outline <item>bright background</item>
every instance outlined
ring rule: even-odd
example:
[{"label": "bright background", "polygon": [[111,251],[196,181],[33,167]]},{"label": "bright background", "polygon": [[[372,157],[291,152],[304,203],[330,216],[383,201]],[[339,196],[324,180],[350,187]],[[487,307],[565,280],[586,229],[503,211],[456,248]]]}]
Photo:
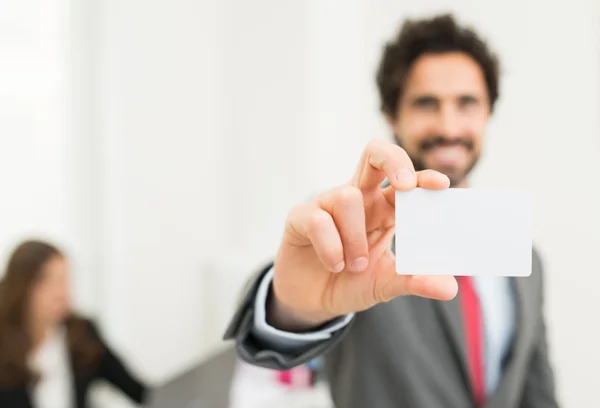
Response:
[{"label": "bright background", "polygon": [[383,42],[394,34],[402,18],[450,10],[479,29],[500,53],[504,68],[501,99],[487,138],[486,155],[475,176],[475,186],[528,187],[535,194],[535,238],[547,267],[547,309],[551,348],[562,401],[568,406],[592,406],[595,402],[600,362],[600,326],[593,321],[599,306],[600,183],[600,4],[595,0],[552,2],[541,0],[482,1],[470,0],[405,2],[388,0],[171,0],[4,0],[0,2],[0,204],[0,250],[5,255],[19,239],[35,234],[54,240],[68,250],[73,260],[76,301],[82,310],[99,319],[106,335],[136,371],[153,383],[162,383],[223,348],[220,338],[244,280],[275,253],[287,210],[317,190],[347,182],[368,139],[389,135],[378,112],[374,73]]}]

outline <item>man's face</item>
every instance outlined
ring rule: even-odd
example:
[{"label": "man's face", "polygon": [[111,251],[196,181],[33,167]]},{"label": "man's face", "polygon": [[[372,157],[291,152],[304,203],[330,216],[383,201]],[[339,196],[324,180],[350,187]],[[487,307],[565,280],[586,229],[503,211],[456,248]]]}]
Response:
[{"label": "man's face", "polygon": [[484,132],[490,116],[490,104],[483,72],[479,65],[465,53],[425,54],[415,61],[408,75],[403,94],[398,102],[398,110],[395,118],[390,118],[389,122],[399,145],[404,148],[412,160],[416,170],[432,169],[442,172],[450,178],[452,186],[460,186],[464,184],[466,176],[475,165],[480,155]]}]

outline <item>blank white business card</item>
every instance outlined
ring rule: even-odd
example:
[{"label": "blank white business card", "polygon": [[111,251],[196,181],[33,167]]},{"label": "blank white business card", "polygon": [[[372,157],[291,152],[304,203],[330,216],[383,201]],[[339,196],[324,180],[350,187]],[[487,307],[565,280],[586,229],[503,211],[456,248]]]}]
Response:
[{"label": "blank white business card", "polygon": [[429,190],[419,188],[405,192],[396,192],[395,204],[396,218],[395,252],[397,273],[405,275],[498,276],[530,276],[532,267],[532,242],[533,206],[531,193],[525,190],[498,189],[454,188],[442,190]]}]

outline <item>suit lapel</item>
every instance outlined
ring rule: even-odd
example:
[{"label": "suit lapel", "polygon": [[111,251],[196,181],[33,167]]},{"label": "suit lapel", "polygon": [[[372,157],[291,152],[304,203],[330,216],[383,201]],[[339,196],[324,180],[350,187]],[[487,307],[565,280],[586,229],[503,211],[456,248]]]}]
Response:
[{"label": "suit lapel", "polygon": [[519,356],[527,347],[528,342],[531,341],[531,337],[533,328],[531,323],[533,319],[532,315],[533,307],[531,296],[527,296],[529,290],[528,286],[530,281],[528,278],[512,278],[512,280],[517,306],[516,328],[511,358],[506,367],[506,371],[509,371],[515,358]]},{"label": "suit lapel", "polygon": [[466,348],[465,344],[465,340],[460,303],[459,294],[454,299],[447,301],[436,301],[436,308],[443,327],[455,352],[455,356],[463,377],[464,382],[469,390],[471,390]]}]

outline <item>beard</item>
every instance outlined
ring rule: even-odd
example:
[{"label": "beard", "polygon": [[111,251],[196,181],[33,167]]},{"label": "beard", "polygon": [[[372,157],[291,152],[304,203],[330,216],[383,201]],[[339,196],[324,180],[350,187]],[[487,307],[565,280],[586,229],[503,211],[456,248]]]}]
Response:
[{"label": "beard", "polygon": [[[471,139],[465,137],[453,139],[449,139],[442,136],[433,136],[425,139],[418,145],[416,151],[407,150],[398,136],[394,138],[400,147],[404,148],[412,162],[416,171],[420,171],[430,169],[434,170],[446,175],[450,180],[450,187],[455,187],[461,184],[467,177],[477,164],[480,156],[475,150],[474,145]],[[459,146],[465,148],[470,154],[470,159],[466,166],[431,166],[427,165],[426,158],[427,153],[438,147],[452,147]]]}]

